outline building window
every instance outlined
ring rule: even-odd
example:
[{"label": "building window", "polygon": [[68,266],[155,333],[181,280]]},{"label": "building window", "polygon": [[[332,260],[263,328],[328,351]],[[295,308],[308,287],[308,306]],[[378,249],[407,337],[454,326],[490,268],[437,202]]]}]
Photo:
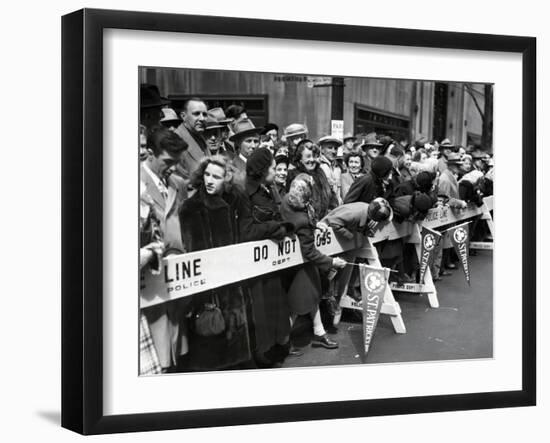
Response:
[{"label": "building window", "polygon": [[408,140],[410,136],[410,119],[405,116],[391,113],[362,105],[356,104],[354,111],[355,134],[375,132],[380,135],[387,135],[398,141],[404,140]]},{"label": "building window", "polygon": [[[225,110],[231,105],[238,105],[242,106],[246,109],[248,117],[252,120],[255,126],[265,126],[268,122],[268,95],[235,96],[231,95],[201,95],[200,97],[206,104],[208,109],[219,107]],[[172,102],[173,108],[178,112],[180,112],[185,101],[194,95],[188,95],[175,94],[167,96]]]}]

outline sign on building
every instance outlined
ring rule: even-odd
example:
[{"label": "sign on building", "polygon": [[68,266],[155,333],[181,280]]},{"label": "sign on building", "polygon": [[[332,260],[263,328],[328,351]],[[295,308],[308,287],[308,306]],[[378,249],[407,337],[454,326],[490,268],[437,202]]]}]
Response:
[{"label": "sign on building", "polygon": [[344,135],[344,121],[342,120],[331,120],[331,136],[339,139],[342,140]]},{"label": "sign on building", "polygon": [[307,79],[307,84],[308,88],[312,88],[322,86],[330,86],[332,83],[332,77],[312,76],[308,76]]}]

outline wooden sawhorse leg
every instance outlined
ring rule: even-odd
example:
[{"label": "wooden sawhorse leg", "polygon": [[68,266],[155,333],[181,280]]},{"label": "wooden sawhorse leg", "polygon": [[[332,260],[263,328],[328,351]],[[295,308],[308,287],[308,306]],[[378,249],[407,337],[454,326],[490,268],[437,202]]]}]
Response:
[{"label": "wooden sawhorse leg", "polygon": [[[393,283],[390,285],[393,291],[404,292],[422,295],[427,295],[430,307],[435,308],[439,308],[439,303],[437,295],[437,290],[433,281],[431,271],[428,265],[424,278],[424,284],[414,283],[407,283],[400,285]],[[406,242],[415,244],[416,253],[420,264],[421,258],[421,243],[420,245],[421,237],[419,225],[415,224],[412,233]]]},{"label": "wooden sawhorse leg", "polygon": [[[381,308],[381,314],[389,315],[396,333],[402,334],[406,333],[406,328],[401,313],[401,309],[399,304],[394,297],[391,288],[387,284],[384,296],[384,302]],[[362,310],[361,302],[354,299],[347,295],[349,280],[351,276],[352,266],[347,266],[337,282],[337,293],[340,297],[340,307],[349,309]],[[377,267],[382,267],[378,256],[377,250],[367,237],[365,245],[361,248],[350,252],[343,258],[352,263],[356,257],[365,258],[369,261],[369,265]]]}]

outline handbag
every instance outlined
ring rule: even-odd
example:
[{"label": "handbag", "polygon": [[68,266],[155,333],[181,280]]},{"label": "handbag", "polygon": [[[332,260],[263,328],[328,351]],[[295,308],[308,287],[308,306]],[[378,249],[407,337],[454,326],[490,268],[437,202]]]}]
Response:
[{"label": "handbag", "polygon": [[221,310],[219,307],[220,304],[217,295],[213,295],[210,302],[204,303],[202,308],[194,317],[194,330],[197,335],[205,337],[215,336],[224,332],[226,328],[225,319]]}]

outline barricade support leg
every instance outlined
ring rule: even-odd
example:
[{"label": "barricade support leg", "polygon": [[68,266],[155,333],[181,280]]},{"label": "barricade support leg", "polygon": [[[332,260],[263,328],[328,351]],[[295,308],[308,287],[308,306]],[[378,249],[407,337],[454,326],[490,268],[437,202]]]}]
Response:
[{"label": "barricade support leg", "polygon": [[[390,284],[393,291],[404,292],[421,295],[427,295],[428,301],[431,308],[438,308],[439,304],[436,287],[433,281],[430,268],[428,267],[425,274],[423,284],[415,283],[407,283],[400,285],[394,283]],[[421,260],[421,238],[420,227],[415,223],[412,233],[406,242],[415,244],[416,253],[420,263]]]},{"label": "barricade support leg", "polygon": [[[381,314],[389,315],[395,332],[402,334],[406,333],[406,328],[402,317],[400,305],[395,299],[391,289],[388,284],[384,296],[384,302],[381,308]],[[382,267],[376,249],[368,239],[363,247],[355,251],[347,260],[350,261],[358,257],[367,259],[370,265],[378,267]],[[361,303],[348,296],[347,293],[351,271],[346,275],[347,280],[338,285],[340,298],[340,307],[349,309],[362,310]]]}]

